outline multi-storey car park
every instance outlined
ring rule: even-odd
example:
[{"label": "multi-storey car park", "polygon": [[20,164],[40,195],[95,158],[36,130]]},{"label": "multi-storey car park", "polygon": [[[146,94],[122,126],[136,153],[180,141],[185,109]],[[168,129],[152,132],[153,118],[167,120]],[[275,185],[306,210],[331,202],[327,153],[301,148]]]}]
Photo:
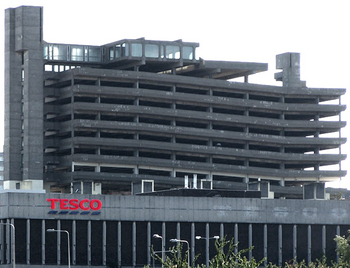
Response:
[{"label": "multi-storey car park", "polygon": [[[151,263],[150,245],[165,251],[171,244],[169,238],[188,239],[191,256],[201,253],[200,261],[207,263],[213,252],[212,236],[234,238],[241,248],[256,246],[248,255],[280,264],[294,258],[310,261],[324,254],[335,259],[334,235],[346,234],[350,218],[346,201],[294,200],[290,198],[327,199],[323,183],[344,177],[347,172],[340,167],[345,157],[340,148],[347,140],[340,135],[345,122],[340,119],[345,107],[340,100],[346,89],[330,88],[309,88],[300,78],[299,53],[287,53],[276,56],[279,72],[274,78],[282,83],[281,87],[248,83],[249,76],[267,70],[267,64],[202,60],[197,53],[198,43],[139,39],[127,39],[99,46],[48,43],[43,41],[42,7],[22,7],[6,9],[5,58],[5,123],[4,188],[6,192],[0,194],[0,266],[14,263],[11,247],[10,224],[16,227],[17,263],[34,266],[67,264],[67,251],[72,253],[71,261],[76,267],[90,265],[102,267],[112,263],[120,267],[134,267]],[[71,250],[65,249],[65,234],[48,234],[47,229],[65,230],[71,237]],[[199,234],[208,240],[203,244],[194,239]],[[152,238],[155,233],[162,237],[161,243]]]},{"label": "multi-storey car park", "polygon": [[[142,39],[127,39],[100,46],[46,43],[42,39],[42,28],[33,21],[30,25],[21,24],[21,39],[9,29],[5,32],[9,37],[6,46],[6,109],[11,112],[6,112],[6,137],[5,156],[7,155],[5,179],[8,188],[43,187],[49,191],[69,193],[73,190],[88,193],[102,193],[131,192],[131,184],[147,180],[153,181],[156,190],[183,186],[183,176],[197,174],[198,180],[213,188],[234,189],[247,189],[247,183],[258,180],[270,182],[271,186],[300,186],[306,183],[331,181],[345,176],[346,172],[338,167],[346,156],[339,151],[346,139],[340,136],[340,131],[346,124],[340,120],[341,112],[345,110],[345,105],[340,104],[340,99],[346,90],[334,88],[309,88],[300,80],[299,65],[299,54],[288,53],[277,56],[277,67],[283,71],[274,77],[283,82],[282,86],[252,84],[248,82],[249,75],[267,70],[267,64],[259,63],[214,61],[201,59],[196,53],[197,43],[178,41],[157,41]],[[244,76],[244,82],[234,82],[229,80]],[[339,121],[329,121],[337,115]],[[328,154],[328,149],[339,149]]]}]

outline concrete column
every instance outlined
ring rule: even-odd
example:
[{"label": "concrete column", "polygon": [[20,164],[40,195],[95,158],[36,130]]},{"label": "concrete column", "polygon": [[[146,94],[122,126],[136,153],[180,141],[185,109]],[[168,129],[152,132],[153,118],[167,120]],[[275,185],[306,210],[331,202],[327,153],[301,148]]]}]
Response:
[{"label": "concrete column", "polygon": [[102,238],[102,263],[105,267],[106,265],[106,249],[107,245],[106,245],[107,243],[106,238],[107,232],[106,221],[103,221]]},{"label": "concrete column", "polygon": [[[248,246],[250,249],[253,245],[252,238],[252,224],[249,224],[248,227]],[[248,257],[250,261],[252,258],[252,250],[249,250],[249,252]]]},{"label": "concrete column", "polygon": [[136,265],[136,252],[137,254],[136,249],[136,233],[137,229],[136,231],[137,225],[136,227],[136,222],[133,222],[132,227],[132,261],[134,268]]},{"label": "concrete column", "polygon": [[325,256],[326,252],[326,227],[324,224],[322,227],[322,252]]},{"label": "concrete column", "polygon": [[122,263],[121,265],[121,255],[122,257],[121,250],[122,245],[121,232],[121,223],[122,222],[118,221],[117,234],[118,232],[118,245],[117,243],[118,250],[118,254],[117,252],[118,258],[118,267],[121,267]]},{"label": "concrete column", "polygon": [[150,265],[151,263],[151,239],[152,235],[151,230],[151,222],[147,222],[147,264]]},{"label": "concrete column", "polygon": [[195,223],[192,222],[191,225],[191,239],[190,243],[191,247],[191,263],[192,267],[194,265],[195,249],[195,233],[196,235],[195,227]]},{"label": "concrete column", "polygon": [[90,267],[91,263],[91,221],[90,219],[87,223],[87,263]]},{"label": "concrete column", "polygon": [[[234,226],[234,243],[237,244],[238,244],[239,240],[238,239],[238,230],[239,232],[238,228],[238,224],[236,223]],[[235,249],[235,253],[239,252],[238,251],[238,245]]]},{"label": "concrete column", "polygon": [[308,255],[308,262],[311,262],[311,256],[312,258],[311,253],[312,249],[311,240],[311,234],[312,230],[311,229],[311,225],[308,225],[308,237],[307,241]]},{"label": "concrete column", "polygon": [[46,232],[46,227],[45,220],[42,220],[41,226],[42,226],[41,230],[42,244],[41,249],[42,247],[41,257],[42,255],[42,265],[45,265],[46,260],[45,255],[45,246],[46,242],[45,244]]},{"label": "concrete column", "polygon": [[224,231],[224,225],[222,222],[220,225],[220,234],[219,234],[221,239],[224,238],[224,234],[225,236]]},{"label": "concrete column", "polygon": [[293,258],[297,258],[297,225],[293,225]]},{"label": "concrete column", "polygon": [[76,222],[74,219],[72,222],[72,233],[71,237],[72,243],[71,241],[72,245],[72,252],[71,261],[72,265],[75,265],[76,263],[76,236],[77,238],[76,231]]},{"label": "concrete column", "polygon": [[165,258],[165,247],[166,241],[168,238],[166,236],[166,225],[164,221],[162,224],[162,238],[163,236],[162,243],[162,259],[164,262]]},{"label": "concrete column", "polygon": [[[60,232],[56,232],[57,240],[57,265],[60,265],[61,263],[61,234]],[[59,219],[57,222],[57,230],[61,230],[61,223]]]},{"label": "concrete column", "polygon": [[[337,225],[336,230],[336,235],[340,236],[340,227],[341,226]],[[336,259],[337,263],[339,260],[339,254],[337,251]],[[337,248],[338,250],[338,247]]]},{"label": "concrete column", "polygon": [[210,255],[209,247],[209,243],[210,231],[210,227],[209,223],[206,223],[206,240],[205,238],[206,247],[205,245],[206,251],[205,255],[206,257],[206,267],[209,267],[209,253]]},{"label": "concrete column", "polygon": [[282,264],[282,249],[283,251],[282,245],[283,231],[281,223],[278,227],[278,265],[281,266]]},{"label": "concrete column", "polygon": [[[6,258],[7,262],[5,263],[10,264],[11,262],[11,233],[10,226],[6,225],[2,227],[6,228]],[[10,222],[7,219],[6,223]]]},{"label": "concrete column", "polygon": [[267,224],[264,224],[264,230],[263,228],[264,235],[263,233],[264,237],[263,239],[264,249],[264,258],[266,258],[265,262],[264,263],[264,264],[266,267],[268,262],[267,257],[267,252],[268,254],[267,247]]},{"label": "concrete column", "polygon": [[27,228],[26,237],[26,262],[29,266],[30,262],[30,219],[27,219],[26,224],[26,230]]}]

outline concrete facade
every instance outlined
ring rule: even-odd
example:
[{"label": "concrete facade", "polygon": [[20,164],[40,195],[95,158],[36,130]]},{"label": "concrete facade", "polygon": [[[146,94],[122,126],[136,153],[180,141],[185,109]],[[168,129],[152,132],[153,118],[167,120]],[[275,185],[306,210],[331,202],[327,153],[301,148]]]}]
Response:
[{"label": "concrete facade", "polygon": [[[275,79],[282,82],[283,86],[273,86],[249,84],[249,75],[267,70],[267,63],[230,62],[203,60],[196,54],[197,43],[178,41],[154,41],[141,38],[133,40],[126,39],[99,46],[48,43],[42,40],[42,7],[20,7],[6,10],[5,82],[5,189],[44,189],[49,192],[68,193],[72,192],[109,194],[131,192],[133,183],[140,183],[144,180],[154,180],[154,190],[160,190],[183,185],[183,176],[197,176],[199,182],[208,182],[214,188],[247,189],[250,182],[262,180],[274,186],[298,186],[310,183],[322,183],[345,177],[346,171],[340,169],[340,163],[347,157],[339,150],[346,140],[338,135],[345,124],[339,117],[345,106],[340,104],[341,96],[345,94],[345,89],[309,88],[300,79],[300,55],[296,53],[287,53],[276,56],[277,68],[283,70],[275,75]],[[243,77],[245,82],[233,82],[232,79]],[[326,120],[337,115],[340,121]],[[288,197],[280,191],[275,197]]]},{"label": "concrete facade", "polygon": [[[297,52],[277,55],[277,68],[282,70],[274,79],[283,82],[281,86],[249,84],[249,76],[267,70],[266,63],[212,61],[201,59],[197,54],[198,42],[127,39],[99,46],[47,43],[42,38],[42,8],[24,6],[6,10],[5,55],[5,113],[4,192],[0,194],[0,266],[11,265],[11,222],[16,228],[16,254],[18,266],[59,266],[68,264],[65,235],[46,233],[47,229],[66,230],[71,236],[72,265],[78,267],[115,265],[119,267],[136,267],[151,263],[150,245],[163,251],[172,246],[168,241],[174,237],[189,240],[192,254],[202,253],[199,261],[206,264],[215,246],[208,239],[216,235],[237,241],[241,248],[256,246],[248,255],[280,264],[294,257],[310,261],[325,255],[336,260],[334,236],[346,234],[350,217],[347,201],[327,200],[324,183],[346,175],[340,164],[346,157],[340,150],[346,139],[341,137],[340,131],[347,124],[339,119],[346,106],[340,103],[346,89],[330,88],[309,88],[300,78],[300,56]],[[205,196],[160,196],[166,190],[179,188],[186,193],[206,193]],[[195,240],[196,234],[208,238],[205,244]],[[232,192],[226,198],[214,191]],[[161,242],[152,238],[155,233],[164,237]],[[339,121],[329,120],[337,116]],[[241,191],[234,197],[233,191]]]},{"label": "concrete facade", "polygon": [[5,156],[5,180],[4,184],[5,188],[13,189],[20,188],[32,188],[43,187],[43,93],[43,69],[42,46],[42,8],[34,7],[20,7],[16,9],[7,9],[5,15],[5,101],[5,148],[4,152]]},{"label": "concrete facade", "polygon": [[[18,192],[0,194],[1,209],[0,214],[3,223],[13,223],[16,227],[16,258],[18,266],[67,265],[67,239],[65,234],[60,235],[46,232],[46,229],[68,230],[71,241],[71,264],[78,267],[88,265],[104,267],[113,263],[119,267],[134,267],[152,263],[150,245],[154,246],[155,250],[167,250],[174,245],[168,241],[173,238],[180,238],[189,241],[191,256],[201,253],[198,263],[203,262],[214,254],[214,244],[196,240],[195,236],[211,237],[217,235],[231,240],[233,236],[241,249],[254,245],[254,249],[248,256],[260,259],[266,256],[270,262],[281,264],[294,258],[310,261],[320,257],[324,254],[330,259],[336,260],[334,235],[345,235],[349,227],[350,217],[348,201],[295,200],[247,198],[152,196],[131,196],[101,195],[20,193]],[[8,227],[3,225],[0,229],[6,239],[1,240],[1,265],[11,264],[11,241]],[[76,209],[68,203],[73,200],[86,202],[81,207]],[[152,237],[154,233],[163,236],[162,242]],[[93,201],[92,210],[86,200]]]}]

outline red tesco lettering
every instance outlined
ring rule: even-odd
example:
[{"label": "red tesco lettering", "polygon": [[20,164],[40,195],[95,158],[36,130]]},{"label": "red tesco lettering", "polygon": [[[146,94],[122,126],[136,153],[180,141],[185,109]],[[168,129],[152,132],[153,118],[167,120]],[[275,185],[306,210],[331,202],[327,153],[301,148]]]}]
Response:
[{"label": "red tesco lettering", "polygon": [[64,199],[52,198],[48,198],[47,200],[50,204],[50,208],[54,210],[55,208],[56,210],[56,204],[58,205],[60,210],[76,210],[80,209],[85,211],[92,210],[100,210],[102,206],[102,202],[100,200],[96,199],[88,200],[90,199],[84,199],[80,201],[77,199]]}]

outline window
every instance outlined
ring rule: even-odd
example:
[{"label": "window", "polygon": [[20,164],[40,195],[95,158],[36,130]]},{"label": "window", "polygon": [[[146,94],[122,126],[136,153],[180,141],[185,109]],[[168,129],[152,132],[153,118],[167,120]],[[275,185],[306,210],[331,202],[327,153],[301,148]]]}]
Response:
[{"label": "window", "polygon": [[79,46],[71,46],[71,60],[74,61],[83,61],[83,47]]},{"label": "window", "polygon": [[159,56],[159,49],[158,45],[150,44],[146,44],[145,47],[145,57],[156,58],[160,57]]},{"label": "window", "polygon": [[49,46],[48,45],[44,45],[43,48],[43,58],[46,60],[50,59],[49,58]]},{"label": "window", "polygon": [[109,60],[113,60],[114,58],[114,48],[112,47],[110,48],[109,49]]},{"label": "window", "polygon": [[184,46],[183,49],[183,59],[186,59],[193,60],[193,47],[188,46]]},{"label": "window", "polygon": [[67,60],[67,46],[65,45],[52,45],[52,59],[55,60]]},{"label": "window", "polygon": [[89,47],[89,62],[100,62],[101,60],[101,52],[100,48],[96,47]]},{"label": "window", "polygon": [[136,57],[142,57],[142,44],[137,44],[133,43],[132,45],[131,43],[131,56]]},{"label": "window", "polygon": [[123,44],[117,44],[115,50],[115,58],[123,57],[125,56],[129,56],[129,44],[125,43],[121,43]]},{"label": "window", "polygon": [[171,59],[179,59],[180,57],[180,50],[179,46],[169,45],[166,46],[166,52],[165,50],[166,56],[166,58]]}]

